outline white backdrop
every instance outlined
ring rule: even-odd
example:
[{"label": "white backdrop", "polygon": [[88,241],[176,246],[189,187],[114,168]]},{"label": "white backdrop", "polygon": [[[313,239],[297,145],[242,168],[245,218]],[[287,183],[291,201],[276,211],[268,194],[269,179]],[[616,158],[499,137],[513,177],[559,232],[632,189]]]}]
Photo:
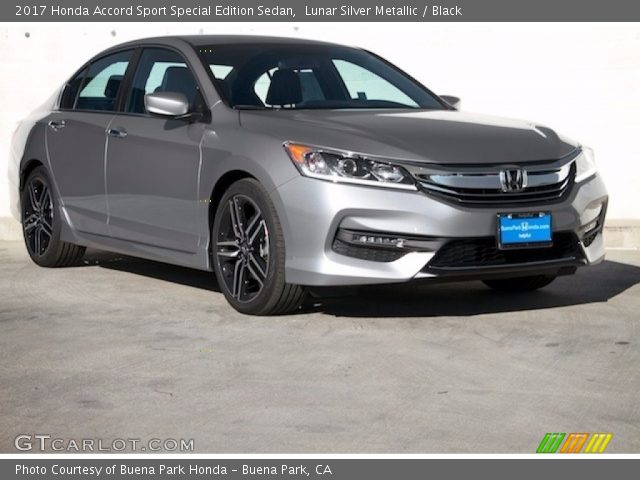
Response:
[{"label": "white backdrop", "polygon": [[367,48],[392,61],[438,93],[461,96],[463,110],[529,119],[545,124],[594,148],[611,196],[609,218],[640,218],[639,184],[640,178],[640,24],[543,24],[539,23],[489,24],[472,23],[430,24],[227,23],[88,23],[84,24],[0,24],[0,56],[2,67],[0,78],[0,217],[9,216],[6,171],[9,140],[16,121],[42,102],[83,62],[106,47],[128,40],[148,36],[173,34],[224,33],[277,35],[319,39]]}]

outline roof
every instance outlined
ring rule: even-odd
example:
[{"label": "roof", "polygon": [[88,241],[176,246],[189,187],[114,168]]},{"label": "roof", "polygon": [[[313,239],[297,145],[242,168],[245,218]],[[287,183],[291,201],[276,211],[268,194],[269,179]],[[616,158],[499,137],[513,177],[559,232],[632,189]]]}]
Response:
[{"label": "roof", "polygon": [[253,43],[274,44],[307,45],[336,45],[328,42],[305,39],[286,37],[278,37],[251,35],[202,35],[190,35],[166,36],[143,38],[130,41],[118,45],[112,48],[119,48],[125,46],[130,46],[147,43],[175,46],[186,43],[196,46],[231,44],[249,44]]},{"label": "roof", "polygon": [[197,46],[204,45],[227,44],[231,43],[235,44],[244,43],[268,43],[291,44],[304,44],[331,45],[327,42],[306,39],[286,37],[276,37],[253,35],[190,35],[177,37]]}]

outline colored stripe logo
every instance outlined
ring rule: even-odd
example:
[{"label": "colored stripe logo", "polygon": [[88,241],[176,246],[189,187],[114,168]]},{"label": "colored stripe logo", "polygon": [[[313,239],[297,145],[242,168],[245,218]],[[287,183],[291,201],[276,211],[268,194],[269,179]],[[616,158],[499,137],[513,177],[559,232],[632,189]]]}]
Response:
[{"label": "colored stripe logo", "polygon": [[[535,452],[538,453],[550,454],[557,453],[592,453],[590,454],[604,453],[613,435],[612,433],[568,433],[546,433]],[[582,450],[586,443],[586,447]]]},{"label": "colored stripe logo", "polygon": [[585,449],[585,453],[603,453],[608,445],[613,435],[610,433],[595,433],[591,438]]},{"label": "colored stripe logo", "polygon": [[557,450],[565,436],[565,433],[546,433],[535,453],[556,453]]}]

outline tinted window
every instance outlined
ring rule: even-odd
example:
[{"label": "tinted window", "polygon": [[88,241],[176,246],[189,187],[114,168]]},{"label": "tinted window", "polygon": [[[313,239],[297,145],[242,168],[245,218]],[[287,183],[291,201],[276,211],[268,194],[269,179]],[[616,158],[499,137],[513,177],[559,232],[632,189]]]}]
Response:
[{"label": "tinted window", "polygon": [[251,44],[204,46],[198,48],[201,58],[214,77],[218,88],[230,105],[238,107],[318,109],[381,108],[408,108],[441,109],[445,108],[436,97],[401,71],[372,54],[358,49],[329,45]]},{"label": "tinted window", "polygon": [[81,85],[88,70],[85,67],[78,75],[68,82],[64,89],[64,91],[60,103],[60,109],[73,109],[74,107],[78,92]]},{"label": "tinted window", "polygon": [[216,78],[223,79],[233,70],[233,66],[225,65],[211,65],[210,68],[213,74]]},{"label": "tinted window", "polygon": [[[307,102],[317,100],[323,100],[326,98],[323,92],[315,72],[311,69],[304,69],[296,72],[300,83],[301,91],[301,102]],[[277,69],[273,68],[261,75],[254,85],[254,91],[263,104],[268,105],[267,96],[273,76]],[[212,70],[215,76],[215,70]]]},{"label": "tinted window", "polygon": [[146,113],[144,101],[145,95],[156,92],[176,92],[184,94],[190,105],[190,111],[199,111],[202,103],[196,80],[181,55],[174,51],[161,49],[145,49],[140,58],[126,106],[126,111],[132,113]]},{"label": "tinted window", "polygon": [[418,107],[417,103],[401,90],[380,76],[367,69],[353,63],[343,60],[334,60],[333,62],[341,77],[349,93],[351,99],[358,100],[379,100],[392,102],[414,107]]},{"label": "tinted window", "polygon": [[115,110],[117,97],[132,54],[131,51],[117,53],[104,57],[92,63],[89,67],[86,75],[83,81],[75,106],[76,110],[87,110],[110,111]]}]

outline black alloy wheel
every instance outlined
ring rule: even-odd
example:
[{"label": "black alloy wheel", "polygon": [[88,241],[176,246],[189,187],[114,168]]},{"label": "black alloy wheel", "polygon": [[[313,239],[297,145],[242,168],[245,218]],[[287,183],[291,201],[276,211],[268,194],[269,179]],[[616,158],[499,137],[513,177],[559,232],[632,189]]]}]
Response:
[{"label": "black alloy wheel", "polygon": [[226,203],[224,213],[216,243],[216,252],[226,286],[236,300],[243,303],[249,302],[259,295],[264,287],[269,271],[269,231],[261,210],[253,200],[246,195],[235,194]]},{"label": "black alloy wheel", "polygon": [[50,189],[46,182],[43,178],[36,176],[32,176],[25,187],[27,194],[24,196],[26,200],[23,205],[23,229],[25,238],[25,242],[32,257],[41,257],[47,252],[52,240],[54,219],[53,206]]},{"label": "black alloy wheel", "polygon": [[286,283],[285,278],[285,245],[283,231],[276,210],[266,189],[255,179],[245,178],[231,185],[221,198],[217,205],[211,236],[212,242],[211,254],[218,283],[227,300],[233,308],[242,313],[257,315],[269,315],[290,313],[297,309],[306,296],[306,289],[302,286]]},{"label": "black alloy wheel", "polygon": [[37,166],[27,177],[21,192],[21,218],[24,239],[28,254],[35,263],[44,267],[63,267],[77,264],[84,254],[86,248],[61,240],[61,234],[62,224],[57,201],[46,169],[42,166]]}]

